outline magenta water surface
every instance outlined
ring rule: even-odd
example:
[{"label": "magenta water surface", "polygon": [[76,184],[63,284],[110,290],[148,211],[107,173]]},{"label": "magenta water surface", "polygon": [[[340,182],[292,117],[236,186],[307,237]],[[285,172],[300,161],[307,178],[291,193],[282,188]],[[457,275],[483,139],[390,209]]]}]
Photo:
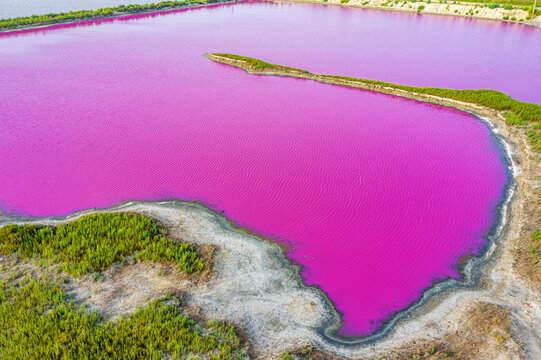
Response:
[{"label": "magenta water surface", "polygon": [[[415,51],[405,52],[404,33],[413,38],[428,31],[431,38],[467,32],[472,54],[478,54],[477,44],[498,37],[510,48],[516,45],[509,39],[528,38],[530,34],[496,23],[478,23],[438,17],[422,19],[400,14],[348,10],[300,5],[278,5],[257,3],[192,10],[164,16],[8,36],[0,38],[0,203],[5,211],[38,216],[61,215],[92,207],[107,207],[128,199],[149,200],[173,198],[202,201],[229,218],[259,233],[296,246],[287,256],[303,266],[302,274],[307,284],[320,286],[343,315],[342,336],[362,336],[376,331],[383,322],[418,299],[436,280],[459,277],[455,265],[464,254],[479,254],[486,242],[484,238],[495,218],[495,209],[502,197],[507,178],[502,156],[487,126],[473,116],[451,109],[369,92],[296,79],[256,76],[207,60],[201,54],[217,51],[234,52],[319,71],[351,74],[396,81],[455,87],[484,87],[505,88],[524,98],[539,96],[522,91],[512,76],[458,77],[463,65],[442,69],[433,56],[445,58],[446,48],[425,41],[414,44]],[[507,61],[527,61],[511,55],[493,59],[489,66],[504,66]],[[424,60],[402,72],[404,64],[424,56]],[[531,79],[523,85],[530,90],[540,86]],[[475,56],[457,57],[475,66]],[[464,46],[457,35],[455,46]]]}]

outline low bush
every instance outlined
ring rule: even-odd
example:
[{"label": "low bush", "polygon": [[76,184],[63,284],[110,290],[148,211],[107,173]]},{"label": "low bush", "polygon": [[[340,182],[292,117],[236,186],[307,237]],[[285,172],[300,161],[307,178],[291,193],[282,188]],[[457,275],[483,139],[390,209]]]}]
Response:
[{"label": "low bush", "polygon": [[171,241],[165,237],[165,230],[158,225],[155,221],[143,215],[127,213],[102,213],[83,216],[78,220],[56,226],[8,225],[0,228],[0,254],[11,254],[16,253],[22,258],[40,257],[60,263],[67,272],[74,275],[82,275],[105,270],[115,262],[135,253],[138,259],[176,263],[185,273],[201,272],[207,264],[193,245]]},{"label": "low bush", "polygon": [[114,322],[107,321],[95,312],[89,313],[84,306],[79,306],[69,301],[61,285],[51,279],[42,278],[28,280],[0,281],[0,357],[4,359],[63,359],[67,360],[88,359],[178,359],[190,358],[195,355],[210,359],[244,359],[243,345],[230,324],[221,322],[211,321],[206,326],[202,326],[183,314],[175,298],[168,298],[155,301],[148,306],[128,316],[124,315]]}]

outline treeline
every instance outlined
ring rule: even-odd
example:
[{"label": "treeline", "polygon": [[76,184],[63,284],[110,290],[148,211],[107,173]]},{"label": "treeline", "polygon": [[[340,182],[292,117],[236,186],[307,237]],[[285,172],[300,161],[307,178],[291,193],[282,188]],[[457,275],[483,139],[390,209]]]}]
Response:
[{"label": "treeline", "polygon": [[148,306],[128,316],[124,315],[114,322],[105,320],[98,314],[94,312],[89,313],[84,306],[79,306],[70,301],[61,284],[49,277],[32,278],[28,274],[12,281],[0,280],[0,357],[4,359],[63,359],[67,360],[90,359],[184,359],[193,357],[211,359],[244,359],[244,345],[237,335],[233,326],[225,322],[211,321],[199,324],[183,314],[177,298],[170,296],[164,299],[155,301]]},{"label": "treeline", "polygon": [[186,0],[184,1],[163,1],[158,3],[142,4],[121,5],[114,7],[108,7],[95,10],[87,10],[64,12],[56,14],[33,15],[26,17],[20,17],[8,19],[0,19],[0,29],[12,29],[21,26],[41,25],[59,23],[74,20],[80,20],[105,17],[129,13],[137,13],[155,10],[161,10],[171,8],[178,8],[192,5],[221,2],[218,0]]},{"label": "treeline", "polygon": [[83,216],[78,220],[56,226],[17,225],[13,224],[0,228],[0,254],[10,254],[17,253],[19,257],[28,258],[38,257],[52,260],[60,264],[66,272],[76,276],[105,270],[114,263],[134,254],[137,259],[175,263],[186,273],[200,272],[208,265],[202,257],[196,247],[190,244],[175,242],[167,238],[165,230],[150,218],[143,215],[131,213],[100,213]]},{"label": "treeline", "polygon": [[520,120],[535,122],[541,122],[541,105],[523,102],[512,98],[501,92],[493,90],[460,90],[426,87],[419,87],[403,85],[375,80],[334,75],[314,74],[304,70],[265,62],[258,59],[231,54],[219,53],[213,53],[212,55],[243,61],[249,66],[259,70],[264,70],[269,72],[276,71],[294,72],[319,77],[324,77],[330,79],[338,79],[376,85],[418,93],[437,96],[475,104],[502,111],[507,111]]}]

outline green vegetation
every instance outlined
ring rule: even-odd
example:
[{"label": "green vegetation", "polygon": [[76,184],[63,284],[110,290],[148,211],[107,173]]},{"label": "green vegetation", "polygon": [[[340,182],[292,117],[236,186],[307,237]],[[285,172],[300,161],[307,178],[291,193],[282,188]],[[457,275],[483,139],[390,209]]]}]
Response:
[{"label": "green vegetation", "polygon": [[331,80],[344,80],[376,85],[423,94],[432,95],[475,104],[501,111],[506,111],[525,121],[538,122],[541,120],[541,105],[519,101],[512,98],[503,93],[493,90],[460,90],[425,87],[419,87],[395,84],[381,81],[343,76],[331,75],[313,74],[305,70],[271,64],[257,59],[235,55],[220,53],[215,55],[237,60],[241,60],[245,62],[250,66],[254,67],[259,70],[274,71],[293,71],[299,73],[321,77]]},{"label": "green vegetation", "polygon": [[258,70],[266,70],[287,71],[291,71],[300,72],[306,74],[311,74],[308,71],[280,65],[268,63],[257,59],[248,57],[240,56],[232,54],[220,53],[213,53],[212,55],[224,57],[229,59],[242,61],[248,64]]},{"label": "green vegetation", "polygon": [[128,316],[122,316],[115,322],[107,321],[94,312],[90,313],[83,306],[79,306],[69,301],[61,283],[56,279],[46,277],[32,278],[26,276],[13,280],[0,280],[0,357],[4,359],[61,359],[65,360],[88,359],[182,359],[202,356],[207,359],[244,359],[243,345],[230,324],[224,322],[210,321],[203,327],[183,314],[177,298],[171,297],[155,301],[148,306]]},{"label": "green vegetation", "polygon": [[532,256],[532,262],[536,265],[540,263],[541,253],[541,229],[537,229],[533,234],[532,239],[533,237],[533,243],[530,248],[530,253]]},{"label": "green vegetation", "polygon": [[425,9],[425,6],[423,5],[421,5],[417,8],[417,12],[420,12]]},{"label": "green vegetation", "polygon": [[282,356],[281,360],[312,360],[314,355],[314,351],[311,347],[307,347],[309,348],[301,349],[291,353],[288,351],[282,354]]},{"label": "green vegetation", "polygon": [[510,125],[521,125],[525,124],[524,120],[517,116],[512,113],[507,112],[504,114],[506,118],[506,122]]},{"label": "green vegetation", "polygon": [[96,10],[86,10],[65,12],[56,14],[34,15],[26,17],[20,17],[8,19],[0,19],[0,29],[12,29],[21,26],[27,26],[51,24],[75,20],[80,20],[105,17],[109,17],[122,14],[131,13],[137,13],[158,10],[177,8],[194,5],[217,2],[219,0],[185,0],[183,1],[163,1],[158,3],[142,4],[121,5],[114,7],[101,8]]},{"label": "green vegetation", "polygon": [[78,220],[56,226],[8,225],[0,228],[0,254],[16,254],[23,258],[39,257],[60,263],[67,272],[74,275],[81,275],[104,270],[115,262],[135,253],[137,259],[176,263],[185,273],[200,272],[206,267],[206,263],[197,250],[193,245],[171,241],[165,237],[165,230],[158,225],[155,221],[143,215],[128,213],[103,213],[83,216]]}]

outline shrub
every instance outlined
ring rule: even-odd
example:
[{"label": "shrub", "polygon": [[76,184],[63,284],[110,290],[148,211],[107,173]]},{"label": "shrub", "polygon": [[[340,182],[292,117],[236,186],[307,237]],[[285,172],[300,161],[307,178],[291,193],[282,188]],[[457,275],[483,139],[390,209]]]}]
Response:
[{"label": "shrub", "polygon": [[191,353],[212,359],[244,359],[243,345],[232,326],[228,323],[211,321],[204,328],[187,316],[183,315],[177,301],[156,300],[146,307],[128,316],[124,315],[114,322],[107,321],[95,312],[88,313],[85,308],[68,301],[61,285],[51,279],[43,278],[33,279],[29,281],[18,280],[7,283],[0,283],[0,353],[3,359],[130,359],[150,359],[187,358]]},{"label": "shrub", "polygon": [[524,124],[524,120],[512,113],[508,112],[507,112],[504,114],[506,118],[506,122],[510,125],[520,125]]},{"label": "shrub", "polygon": [[74,275],[82,275],[105,270],[113,263],[135,253],[138,259],[176,263],[185,273],[200,272],[205,268],[206,264],[195,247],[185,243],[174,242],[164,237],[166,231],[153,220],[143,215],[124,213],[102,213],[83,216],[78,220],[56,226],[8,225],[0,228],[0,254],[7,254],[15,253],[24,258],[40,256],[47,259],[51,259],[61,263],[66,271]]},{"label": "shrub", "polygon": [[420,5],[417,9],[417,12],[420,12],[424,10],[425,8],[425,6],[424,5]]}]

